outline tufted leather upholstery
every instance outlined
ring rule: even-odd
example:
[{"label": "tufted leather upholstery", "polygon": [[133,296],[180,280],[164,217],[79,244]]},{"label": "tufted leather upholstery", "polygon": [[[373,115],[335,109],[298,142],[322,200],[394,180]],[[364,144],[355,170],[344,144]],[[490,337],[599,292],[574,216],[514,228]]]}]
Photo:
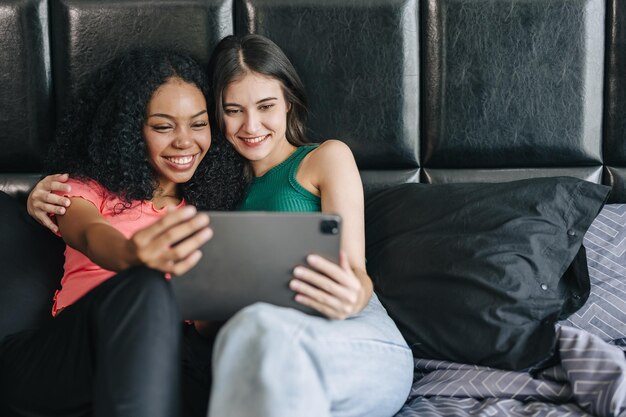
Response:
[{"label": "tufted leather upholstery", "polygon": [[362,169],[387,169],[418,168],[418,54],[416,1],[375,1],[364,7],[362,0],[336,0],[322,2],[294,1],[287,7],[276,7],[273,1],[241,1],[236,4],[249,4],[237,15],[236,28],[240,31],[249,30],[269,37],[283,48],[294,64],[307,88],[311,107],[310,136],[313,141],[331,137],[341,138],[351,146]]},{"label": "tufted leather upholstery", "polygon": [[53,136],[56,116],[62,113],[68,96],[92,69],[125,50],[140,46],[157,46],[187,51],[205,64],[216,41],[228,33],[258,32],[271,38],[284,49],[303,78],[310,100],[309,136],[316,141],[332,137],[346,141],[354,151],[367,191],[402,182],[500,181],[548,175],[568,175],[613,185],[612,202],[626,202],[626,4],[617,0],[471,0],[189,0],[124,1],[72,0],[0,0],[0,189],[14,194],[26,190],[37,179],[42,159]]},{"label": "tufted leather upholstery", "polygon": [[62,0],[50,2],[51,21],[53,27],[51,41],[54,86],[66,86],[56,92],[56,102],[58,113],[62,113],[67,98],[87,77],[93,70],[113,57],[132,49],[144,46],[166,48],[183,51],[190,54],[206,65],[212,49],[222,37],[232,33],[232,11],[230,2],[200,0],[180,2],[173,0],[160,0],[152,2],[147,6],[145,2],[105,2],[97,0]]},{"label": "tufted leather upholstery", "polygon": [[51,137],[51,123],[53,119],[51,105],[50,54],[48,38],[47,3],[43,1],[32,0],[0,1],[0,149],[0,172],[4,174],[36,172],[41,169],[42,158]]},{"label": "tufted leather upholstery", "polygon": [[605,80],[605,111],[604,120],[605,124],[604,149],[603,148],[606,167],[605,183],[613,185],[613,200],[626,201],[626,115],[625,111],[626,101],[626,3],[615,0],[607,0],[608,5],[607,22],[607,36]]},{"label": "tufted leather upholstery", "polygon": [[425,129],[423,138],[424,164],[428,167],[491,168],[562,167],[600,164],[602,105],[604,8],[601,0],[581,1],[564,0],[545,2],[440,1],[430,0],[426,16],[427,38],[425,45]]}]

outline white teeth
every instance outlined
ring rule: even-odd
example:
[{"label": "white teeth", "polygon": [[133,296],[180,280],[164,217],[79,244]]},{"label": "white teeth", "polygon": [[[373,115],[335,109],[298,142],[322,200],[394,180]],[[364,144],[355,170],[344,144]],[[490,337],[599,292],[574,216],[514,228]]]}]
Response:
[{"label": "white teeth", "polygon": [[182,157],[167,157],[168,160],[175,164],[184,165],[189,163],[193,160],[193,156],[186,156]]},{"label": "white teeth", "polygon": [[240,138],[244,141],[248,143],[258,143],[265,139],[266,137],[266,135],[262,136],[261,136],[253,138]]}]

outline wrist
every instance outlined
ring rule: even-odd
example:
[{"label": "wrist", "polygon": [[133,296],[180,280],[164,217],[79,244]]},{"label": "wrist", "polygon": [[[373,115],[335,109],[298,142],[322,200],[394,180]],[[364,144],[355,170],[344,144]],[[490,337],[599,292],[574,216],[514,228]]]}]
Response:
[{"label": "wrist", "polygon": [[122,259],[124,259],[124,263],[126,264],[126,268],[137,266],[141,266],[145,265],[145,264],[138,255],[136,246],[132,240],[128,239],[126,242],[124,249],[124,253]]}]

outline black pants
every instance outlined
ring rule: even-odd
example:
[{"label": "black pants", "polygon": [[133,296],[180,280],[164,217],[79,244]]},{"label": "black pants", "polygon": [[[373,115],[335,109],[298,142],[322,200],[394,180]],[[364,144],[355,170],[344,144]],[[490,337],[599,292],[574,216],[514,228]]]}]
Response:
[{"label": "black pants", "polygon": [[213,330],[211,336],[208,338],[197,333],[193,325],[185,325],[183,332],[182,359],[182,417],[206,417],[210,392],[211,382],[211,357],[213,345],[218,328],[217,325]]},{"label": "black pants", "polygon": [[[1,416],[34,416],[155,417],[179,416],[181,339],[181,324],[170,286],[160,273],[144,268],[132,268],[106,281],[69,307],[44,327],[7,336],[0,344],[0,408]],[[205,410],[207,398],[203,398]]]}]

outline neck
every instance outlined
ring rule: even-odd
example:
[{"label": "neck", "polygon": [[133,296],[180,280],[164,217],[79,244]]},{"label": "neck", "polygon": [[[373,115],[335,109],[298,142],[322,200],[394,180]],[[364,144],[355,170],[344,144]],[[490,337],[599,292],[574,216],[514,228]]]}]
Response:
[{"label": "neck", "polygon": [[298,148],[287,141],[285,141],[281,146],[274,151],[276,156],[262,160],[258,161],[251,161],[250,164],[255,177],[259,177],[261,176],[290,157],[293,152]]},{"label": "neck", "polygon": [[168,205],[178,205],[182,199],[179,194],[178,189],[175,185],[174,187],[167,187],[163,188],[159,187],[155,192],[152,199],[152,203],[155,208],[160,209]]}]

